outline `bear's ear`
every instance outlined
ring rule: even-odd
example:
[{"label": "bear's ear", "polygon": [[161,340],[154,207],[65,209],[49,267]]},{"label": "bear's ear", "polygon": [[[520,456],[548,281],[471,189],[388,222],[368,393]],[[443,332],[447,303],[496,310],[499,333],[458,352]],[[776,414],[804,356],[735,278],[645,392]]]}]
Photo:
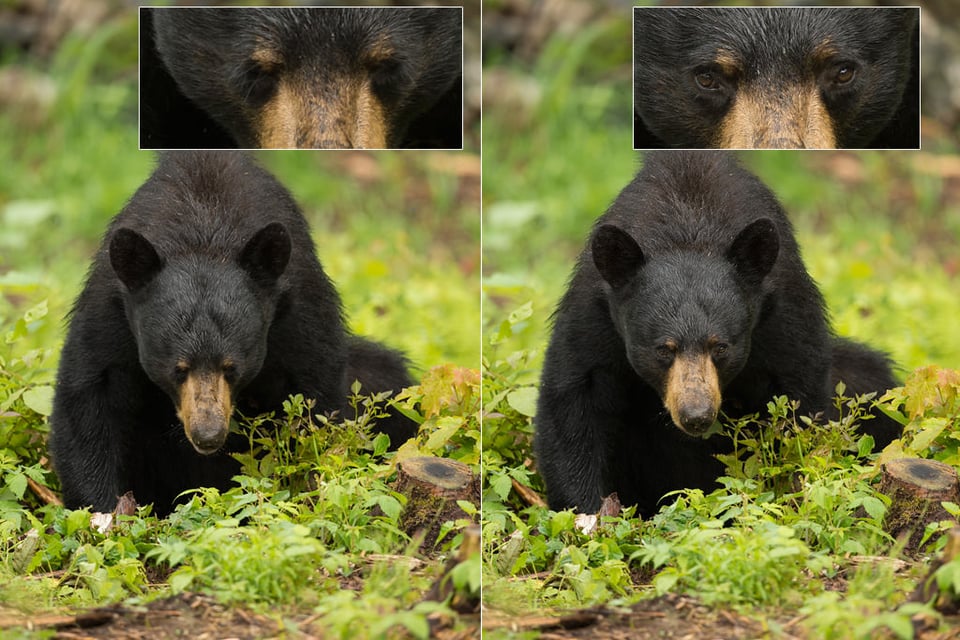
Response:
[{"label": "bear's ear", "polygon": [[150,282],[163,267],[163,263],[152,244],[140,234],[128,228],[120,228],[113,233],[109,247],[109,255],[111,266],[118,277],[132,293]]},{"label": "bear's ear", "polygon": [[768,218],[760,218],[745,227],[736,237],[727,253],[727,258],[734,266],[741,277],[751,286],[758,286],[769,273],[775,264],[779,251],[779,234],[773,221]]},{"label": "bear's ear", "polygon": [[247,243],[241,252],[239,258],[239,264],[256,282],[266,285],[272,285],[283,273],[287,266],[291,253],[291,239],[285,227],[280,222],[273,222],[260,229]]},{"label": "bear's ear", "polygon": [[642,251],[636,241],[627,232],[616,226],[608,224],[600,225],[594,232],[591,242],[591,248],[594,264],[605,281],[615,288],[621,286],[630,280],[645,263],[645,258]]}]

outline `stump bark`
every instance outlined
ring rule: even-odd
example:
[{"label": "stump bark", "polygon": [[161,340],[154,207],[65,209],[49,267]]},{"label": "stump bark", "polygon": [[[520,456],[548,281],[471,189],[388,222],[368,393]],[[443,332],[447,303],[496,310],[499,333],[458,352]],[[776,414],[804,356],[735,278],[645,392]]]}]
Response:
[{"label": "stump bark", "polygon": [[398,465],[398,477],[395,487],[397,491],[407,496],[408,502],[400,518],[400,526],[409,536],[424,534],[423,548],[427,549],[436,545],[440,528],[444,522],[467,517],[466,513],[457,504],[457,500],[467,500],[479,509],[480,501],[479,478],[473,474],[467,465],[449,459],[433,457],[416,457],[401,461]]},{"label": "stump bark", "polygon": [[905,538],[905,553],[916,554],[925,529],[929,523],[953,519],[940,504],[945,501],[960,503],[960,482],[956,471],[950,466],[933,460],[901,458],[883,464],[879,491],[891,498],[891,504],[884,519],[884,529],[895,538]]}]

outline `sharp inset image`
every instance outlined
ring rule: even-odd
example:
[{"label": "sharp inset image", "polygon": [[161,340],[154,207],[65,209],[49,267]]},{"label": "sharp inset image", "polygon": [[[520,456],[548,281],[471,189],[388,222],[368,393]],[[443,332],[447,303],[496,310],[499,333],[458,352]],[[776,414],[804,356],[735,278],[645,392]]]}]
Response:
[{"label": "sharp inset image", "polygon": [[153,149],[248,148],[380,149],[389,148],[462,148],[462,8],[410,8],[142,8],[140,14],[140,147]]},{"label": "sharp inset image", "polygon": [[919,8],[812,8],[634,8],[634,148],[747,148],[751,149],[870,148],[919,149]]}]

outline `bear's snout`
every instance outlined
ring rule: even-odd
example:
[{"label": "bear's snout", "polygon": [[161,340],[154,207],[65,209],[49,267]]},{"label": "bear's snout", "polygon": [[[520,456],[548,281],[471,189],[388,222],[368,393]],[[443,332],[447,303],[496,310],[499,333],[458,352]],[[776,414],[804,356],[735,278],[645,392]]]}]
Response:
[{"label": "bear's snout", "polygon": [[721,397],[717,372],[712,360],[707,354],[685,354],[681,353],[674,361],[668,373],[664,401],[675,425],[684,432],[693,436],[702,436],[713,424],[720,409]]},{"label": "bear's snout", "polygon": [[221,421],[199,425],[191,425],[187,433],[188,438],[197,452],[206,455],[214,453],[222,447],[225,442],[228,431],[228,422]]},{"label": "bear's snout", "polygon": [[178,409],[177,413],[183,425],[186,436],[198,453],[209,455],[220,449],[225,442],[229,431],[229,423],[232,412],[232,403],[229,385],[221,372],[200,373],[190,372],[180,389]]}]

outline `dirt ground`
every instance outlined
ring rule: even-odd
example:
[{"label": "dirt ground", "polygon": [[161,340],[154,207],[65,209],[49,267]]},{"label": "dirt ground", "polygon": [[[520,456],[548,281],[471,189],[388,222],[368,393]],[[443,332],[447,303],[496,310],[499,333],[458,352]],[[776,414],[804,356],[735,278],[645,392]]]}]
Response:
[{"label": "dirt ground", "polygon": [[[493,611],[483,612],[483,630],[540,631],[540,640],[571,640],[575,639],[608,640],[755,640],[769,638],[780,640],[816,640],[803,631],[801,617],[785,617],[774,620],[779,630],[775,635],[761,622],[731,611],[709,608],[690,596],[670,595],[640,602],[626,609],[615,609],[603,607],[582,610],[561,616],[505,616]],[[946,632],[926,628],[918,621],[915,626],[916,640],[960,640],[960,616],[946,621],[953,627]],[[871,636],[881,640],[896,637],[892,634]]]},{"label": "dirt ground", "polygon": [[[221,604],[211,597],[198,594],[182,594],[174,597],[157,600],[139,607],[123,606],[97,608],[81,614],[66,616],[43,615],[34,617],[9,615],[0,610],[0,634],[6,629],[20,628],[31,631],[54,630],[56,640],[88,640],[106,638],[113,640],[168,640],[189,638],[193,640],[257,640],[280,637],[310,639],[326,639],[319,616],[295,615],[284,618],[285,626],[282,630],[276,620],[244,609]],[[480,637],[479,615],[461,616],[460,629],[453,629],[441,619],[431,620],[432,637],[442,640],[465,640]]]}]

